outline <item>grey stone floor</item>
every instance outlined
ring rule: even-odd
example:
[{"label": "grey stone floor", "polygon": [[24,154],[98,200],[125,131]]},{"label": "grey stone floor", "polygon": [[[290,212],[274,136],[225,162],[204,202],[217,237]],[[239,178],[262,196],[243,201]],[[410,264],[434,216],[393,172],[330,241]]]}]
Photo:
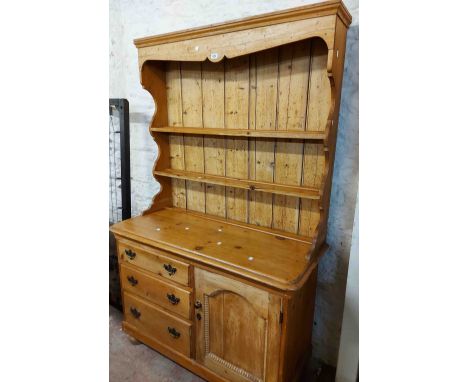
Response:
[{"label": "grey stone floor", "polygon": [[[196,376],[187,370],[143,344],[132,342],[128,336],[121,330],[122,313],[111,306],[109,308],[109,352],[110,356],[109,365],[110,374],[109,381],[112,382],[203,382],[204,380]],[[316,362],[311,361],[307,369],[300,382],[330,382],[334,380],[334,369],[327,367],[319,367]]]}]

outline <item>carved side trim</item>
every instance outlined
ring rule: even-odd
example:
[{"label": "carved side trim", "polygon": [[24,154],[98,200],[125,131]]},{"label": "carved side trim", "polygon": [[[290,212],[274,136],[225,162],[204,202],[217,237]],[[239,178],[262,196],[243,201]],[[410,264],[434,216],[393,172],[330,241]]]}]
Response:
[{"label": "carved side trim", "polygon": [[313,244],[312,248],[315,248],[321,244],[322,238],[325,239],[326,234],[328,213],[326,211],[328,208],[328,201],[329,197],[327,187],[332,171],[334,151],[332,148],[334,144],[333,137],[336,130],[335,121],[336,97],[336,87],[333,69],[333,65],[335,50],[333,49],[328,49],[327,67],[328,77],[330,84],[330,106],[325,131],[326,138],[324,143],[325,170],[322,178],[322,182],[320,188],[320,200],[319,204],[320,208],[320,218],[313,239]]},{"label": "carved side trim", "polygon": [[209,311],[209,296],[205,294],[204,297],[204,311],[205,309],[204,316],[204,328],[205,348],[205,355],[210,353],[209,352],[209,316],[210,318]]},{"label": "carved side trim", "polygon": [[337,17],[334,41],[334,47],[328,51],[327,70],[331,88],[331,105],[326,128],[325,153],[325,172],[322,180],[320,205],[321,213],[317,233],[315,245],[320,246],[326,239],[327,227],[329,212],[329,206],[331,194],[331,187],[335,155],[341,93],[342,79],[343,75],[346,44],[347,26],[343,24],[342,20]]},{"label": "carved side trim", "polygon": [[153,198],[151,204],[143,213],[143,215],[154,212],[162,208],[167,207],[172,205],[172,193],[171,188],[172,184],[170,179],[158,177],[154,174],[155,170],[161,167],[166,168],[169,164],[169,157],[168,140],[167,136],[163,136],[152,131],[152,127],[167,126],[167,109],[165,106],[167,103],[165,66],[164,62],[153,61],[147,63],[141,68],[140,77],[141,83],[144,89],[148,91],[152,97],[155,105],[155,111],[149,129],[150,133],[158,148],[158,155],[153,167],[153,176],[160,185],[160,190]]}]

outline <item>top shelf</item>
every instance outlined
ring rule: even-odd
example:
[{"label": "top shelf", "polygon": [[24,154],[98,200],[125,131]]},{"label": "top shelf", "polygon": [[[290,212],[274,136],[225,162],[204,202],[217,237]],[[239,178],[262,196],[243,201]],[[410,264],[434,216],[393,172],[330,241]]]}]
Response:
[{"label": "top shelf", "polygon": [[149,130],[158,133],[188,134],[199,135],[229,136],[238,137],[271,138],[282,139],[290,139],[307,140],[324,141],[326,138],[326,133],[322,131],[308,131],[286,130],[258,130],[238,129],[216,128],[183,127],[182,127],[153,127]]}]

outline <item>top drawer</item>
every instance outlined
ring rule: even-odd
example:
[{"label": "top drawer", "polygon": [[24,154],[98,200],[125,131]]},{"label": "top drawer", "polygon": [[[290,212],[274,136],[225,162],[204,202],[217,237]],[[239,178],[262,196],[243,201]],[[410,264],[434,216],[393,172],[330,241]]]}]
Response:
[{"label": "top drawer", "polygon": [[124,240],[118,240],[118,248],[120,261],[124,261],[156,274],[169,280],[185,285],[189,286],[189,269],[190,265],[171,258],[166,256],[165,252],[155,249],[143,249],[135,243]]}]

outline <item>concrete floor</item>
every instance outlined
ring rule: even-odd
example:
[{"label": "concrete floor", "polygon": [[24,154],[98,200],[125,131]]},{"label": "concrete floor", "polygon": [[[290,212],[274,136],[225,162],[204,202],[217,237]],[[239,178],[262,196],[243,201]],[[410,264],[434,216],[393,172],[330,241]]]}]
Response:
[{"label": "concrete floor", "polygon": [[[134,342],[121,330],[122,313],[110,305],[109,310],[109,350],[110,356],[109,367],[110,371],[109,382],[203,382],[204,380],[196,376],[187,370],[143,344]],[[300,382],[330,382],[334,381],[335,369],[327,366],[322,366],[317,362],[311,361],[308,366]]]}]

